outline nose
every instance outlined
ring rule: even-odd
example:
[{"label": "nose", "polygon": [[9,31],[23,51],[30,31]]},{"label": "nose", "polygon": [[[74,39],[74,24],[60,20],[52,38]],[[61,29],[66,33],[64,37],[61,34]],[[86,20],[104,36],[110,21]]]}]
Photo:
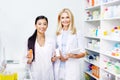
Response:
[{"label": "nose", "polygon": [[45,26],[46,25],[42,24],[41,27],[44,28]]}]

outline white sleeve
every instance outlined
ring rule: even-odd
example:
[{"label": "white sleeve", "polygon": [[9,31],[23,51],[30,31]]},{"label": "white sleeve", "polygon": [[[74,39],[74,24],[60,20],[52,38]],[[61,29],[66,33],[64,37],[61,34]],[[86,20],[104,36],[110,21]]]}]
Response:
[{"label": "white sleeve", "polygon": [[72,49],[71,48],[70,53],[76,54],[76,53],[80,54],[78,53],[84,53],[85,51],[83,41],[85,40],[82,40],[82,37],[78,37],[76,34],[73,40]]},{"label": "white sleeve", "polygon": [[80,52],[84,53],[85,51],[85,43],[84,40],[85,42],[84,38],[85,39],[83,35],[81,34],[78,35],[77,33],[77,35],[78,47],[79,49],[80,47]]},{"label": "white sleeve", "polygon": [[77,35],[74,36],[72,47],[73,45],[74,48],[72,49],[74,49],[78,48],[78,44]]},{"label": "white sleeve", "polygon": [[53,53],[55,53],[56,45],[56,41],[53,37],[52,42],[52,58],[55,54]]},{"label": "white sleeve", "polygon": [[69,52],[73,54],[79,54],[78,43],[77,37],[78,36],[74,35],[70,38],[72,38],[72,41],[69,45]]}]

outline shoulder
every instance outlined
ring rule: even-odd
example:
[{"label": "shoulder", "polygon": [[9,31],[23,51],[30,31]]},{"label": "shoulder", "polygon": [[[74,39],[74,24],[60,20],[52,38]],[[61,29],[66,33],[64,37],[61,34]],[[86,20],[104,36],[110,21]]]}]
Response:
[{"label": "shoulder", "polygon": [[77,38],[77,34],[69,34],[70,37]]}]

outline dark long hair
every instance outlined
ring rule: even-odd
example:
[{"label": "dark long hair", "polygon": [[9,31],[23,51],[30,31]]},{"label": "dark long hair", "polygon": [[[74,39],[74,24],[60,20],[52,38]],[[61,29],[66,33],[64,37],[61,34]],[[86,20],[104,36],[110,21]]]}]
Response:
[{"label": "dark long hair", "polygon": [[[33,50],[33,60],[32,61],[36,60],[35,59],[35,43],[37,35],[37,31],[36,29],[32,36],[31,35],[28,39],[28,43],[27,47],[28,45],[28,50],[31,49]],[[43,19],[45,19],[47,22],[48,25],[48,21],[47,17],[43,16],[38,16],[35,20],[35,25],[36,25],[38,20]]]}]

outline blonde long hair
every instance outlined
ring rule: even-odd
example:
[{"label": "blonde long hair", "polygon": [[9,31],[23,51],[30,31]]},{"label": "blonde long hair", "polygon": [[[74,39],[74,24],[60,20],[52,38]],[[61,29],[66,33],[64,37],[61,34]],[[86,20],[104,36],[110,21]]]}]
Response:
[{"label": "blonde long hair", "polygon": [[62,13],[67,13],[69,15],[70,19],[70,24],[68,28],[69,31],[70,29],[71,34],[76,34],[76,29],[74,23],[74,17],[72,13],[68,8],[66,8],[62,9],[62,10],[58,15],[58,24],[57,28],[56,33],[57,36],[61,34],[62,28],[61,20],[60,20]]}]

